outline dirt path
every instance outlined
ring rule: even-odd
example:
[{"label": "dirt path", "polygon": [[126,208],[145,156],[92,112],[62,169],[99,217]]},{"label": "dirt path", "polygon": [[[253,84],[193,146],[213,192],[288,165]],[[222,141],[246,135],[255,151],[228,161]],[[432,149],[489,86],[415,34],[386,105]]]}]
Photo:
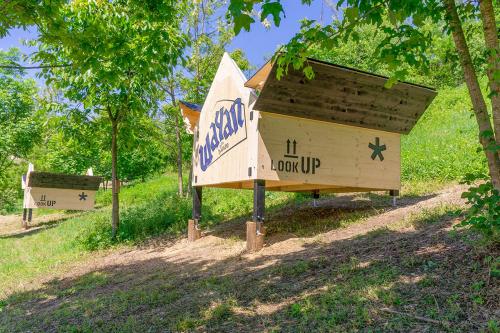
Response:
[{"label": "dirt path", "polygon": [[[464,201],[460,197],[465,187],[457,185],[443,190],[425,199],[417,198],[403,198],[398,201],[397,207],[391,207],[387,199],[381,202],[374,202],[365,198],[346,195],[318,202],[318,207],[306,208],[306,215],[309,210],[327,209],[326,215],[329,211],[365,209],[373,209],[375,213],[385,209],[386,211],[344,228],[335,229],[308,237],[298,237],[292,234],[285,234],[281,233],[266,236],[266,245],[262,250],[256,253],[246,253],[245,232],[245,221],[232,221],[219,225],[212,231],[204,233],[202,238],[194,243],[190,243],[185,239],[170,241],[154,241],[138,249],[115,252],[103,258],[98,257],[94,260],[79,267],[75,267],[69,275],[82,275],[97,269],[104,269],[109,266],[126,265],[130,263],[147,262],[154,260],[161,260],[162,267],[167,262],[199,262],[208,265],[213,263],[230,259],[237,261],[244,259],[255,259],[261,257],[282,255],[302,251],[311,244],[321,243],[326,244],[335,241],[348,239],[365,235],[375,230],[390,226],[403,220],[410,215],[442,205],[463,205]],[[291,208],[276,216],[285,223],[288,218],[297,213],[296,208]],[[404,227],[405,231],[411,231],[414,227]],[[268,224],[273,224],[272,218]]]},{"label": "dirt path", "polygon": [[0,215],[0,236],[5,236],[20,235],[24,233],[29,233],[34,231],[44,226],[43,225],[51,222],[60,220],[64,218],[68,218],[69,214],[62,212],[58,213],[49,214],[41,216],[34,217],[30,225],[30,229],[24,229],[22,226],[22,215]]}]

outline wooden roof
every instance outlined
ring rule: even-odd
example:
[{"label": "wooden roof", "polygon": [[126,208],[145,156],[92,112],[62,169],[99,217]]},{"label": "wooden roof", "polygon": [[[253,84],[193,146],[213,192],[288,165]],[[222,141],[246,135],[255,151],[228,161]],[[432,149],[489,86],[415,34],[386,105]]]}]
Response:
[{"label": "wooden roof", "polygon": [[348,125],[405,134],[409,133],[423,113],[433,100],[437,93],[434,89],[419,85],[402,82],[398,82],[389,89],[384,87],[387,77],[382,76],[308,58],[308,64],[312,66],[315,76],[313,80],[308,80],[301,70],[290,69],[287,75],[278,80],[276,76],[277,65],[269,62],[260,69],[245,85],[260,91],[259,96],[253,108],[261,111]]},{"label": "wooden roof", "polygon": [[200,105],[188,102],[183,101],[179,101],[179,104],[183,118],[186,130],[189,134],[193,134],[195,126],[197,125],[201,112],[202,107]]},{"label": "wooden roof", "polygon": [[96,176],[89,176],[71,175],[42,172],[33,171],[28,174],[27,186],[30,187],[49,188],[68,189],[91,190],[98,190],[101,182],[103,178]]}]

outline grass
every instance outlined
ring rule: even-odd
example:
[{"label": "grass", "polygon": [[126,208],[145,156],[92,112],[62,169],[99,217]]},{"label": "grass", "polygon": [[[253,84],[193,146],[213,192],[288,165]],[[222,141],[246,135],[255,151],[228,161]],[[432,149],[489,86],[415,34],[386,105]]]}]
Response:
[{"label": "grass", "polygon": [[[493,278],[487,282],[490,267],[485,260],[478,260],[478,254],[466,244],[451,237],[446,230],[454,217],[454,207],[441,206],[407,218],[407,224],[420,226],[413,231],[404,233],[397,229],[354,239],[337,241],[325,246],[315,246],[277,256],[268,255],[255,258],[233,257],[206,265],[191,262],[172,260],[167,263],[147,260],[128,263],[119,267],[110,266],[62,281],[55,280],[33,291],[18,292],[5,299],[0,307],[0,331],[132,332],[137,331],[212,332],[253,332],[257,331],[278,332],[406,332],[410,331],[451,332],[479,331],[494,333],[500,322],[495,316],[497,297]],[[424,322],[413,316],[424,317],[435,322]],[[397,312],[391,314],[383,309]]]},{"label": "grass", "polygon": [[[47,274],[67,270],[73,264],[93,256],[89,251],[104,250],[118,246],[133,245],[152,237],[163,235],[178,235],[185,232],[186,222],[191,215],[191,199],[179,198],[176,194],[176,176],[164,176],[146,182],[123,188],[120,194],[121,214],[120,230],[116,241],[111,240],[110,209],[111,191],[99,191],[96,200],[98,210],[43,224],[40,228],[16,235],[0,235],[0,295],[14,289],[22,289],[30,285],[32,281]],[[204,190],[203,227],[213,226],[221,221],[249,214],[252,208],[252,191],[208,189]],[[269,207],[279,207],[291,200],[303,201],[306,197],[289,193],[268,193],[265,198]]]},{"label": "grass", "polygon": [[483,151],[477,152],[479,147],[478,134],[478,127],[471,111],[471,103],[465,85],[455,88],[445,88],[439,91],[437,96],[429,108],[424,114],[410,134],[402,137],[402,181],[421,181],[446,182],[460,180],[466,173],[486,172],[486,163]]}]

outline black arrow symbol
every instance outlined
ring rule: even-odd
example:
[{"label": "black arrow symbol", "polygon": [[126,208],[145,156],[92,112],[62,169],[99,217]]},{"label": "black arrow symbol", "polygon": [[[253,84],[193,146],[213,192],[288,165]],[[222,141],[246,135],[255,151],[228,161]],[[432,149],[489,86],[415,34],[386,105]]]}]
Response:
[{"label": "black arrow symbol", "polygon": [[296,145],[297,143],[295,139],[294,138],[293,145],[293,152],[294,156],[296,153]]},{"label": "black arrow symbol", "polygon": [[288,138],[287,143],[287,154],[291,153],[290,152],[290,141]]}]

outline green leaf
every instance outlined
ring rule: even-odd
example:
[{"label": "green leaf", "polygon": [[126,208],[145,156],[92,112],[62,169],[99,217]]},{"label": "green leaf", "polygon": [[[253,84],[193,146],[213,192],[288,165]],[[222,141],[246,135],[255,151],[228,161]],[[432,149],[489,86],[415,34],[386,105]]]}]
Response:
[{"label": "green leaf", "polygon": [[307,79],[312,80],[314,78],[315,74],[313,70],[312,66],[308,65],[309,66],[304,67],[303,72],[305,75]]},{"label": "green leaf", "polygon": [[266,16],[272,15],[274,24],[278,27],[280,25],[281,17],[281,13],[285,14],[282,6],[281,3],[277,2],[268,2],[270,3],[265,3],[262,5],[261,18],[260,16],[261,21],[263,21],[268,17]]},{"label": "green leaf", "polygon": [[393,76],[391,77],[385,82],[384,87],[388,89],[392,88],[393,85],[398,81],[397,77]]},{"label": "green leaf", "polygon": [[246,14],[242,13],[234,18],[234,31],[237,36],[240,32],[243,27],[247,32],[250,31],[250,25],[256,21],[253,18]]},{"label": "green leaf", "polygon": [[276,78],[279,80],[281,80],[281,79],[283,75],[284,71],[283,66],[282,68],[281,66],[277,68],[276,74]]},{"label": "green leaf", "polygon": [[491,144],[487,146],[486,150],[495,152],[500,151],[500,145],[498,145],[494,143]]},{"label": "green leaf", "polygon": [[425,18],[424,14],[418,13],[413,16],[413,23],[418,27],[419,27],[423,26]]},{"label": "green leaf", "polygon": [[492,130],[485,130],[487,131],[483,131],[480,133],[480,137],[486,138],[490,138],[494,135]]},{"label": "green leaf", "polygon": [[356,7],[350,7],[346,8],[344,13],[347,18],[349,22],[351,22],[355,21],[359,14],[359,9]]}]

